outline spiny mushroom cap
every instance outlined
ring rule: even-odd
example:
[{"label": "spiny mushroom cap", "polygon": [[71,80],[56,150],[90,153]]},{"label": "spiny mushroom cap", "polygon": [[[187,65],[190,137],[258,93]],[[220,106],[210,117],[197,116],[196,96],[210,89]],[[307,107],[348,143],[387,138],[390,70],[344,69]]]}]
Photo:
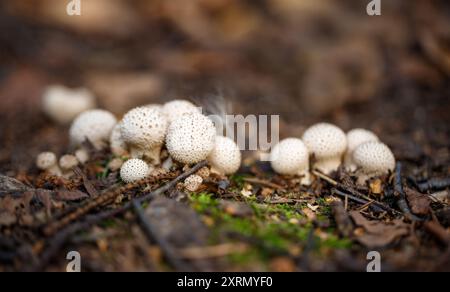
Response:
[{"label": "spiny mushroom cap", "polygon": [[42,104],[44,113],[46,114],[55,121],[61,124],[65,124],[69,123],[81,113],[95,107],[95,99],[92,93],[88,90],[84,88],[76,89],[71,89],[58,85],[48,86],[43,95]]},{"label": "spiny mushroom cap", "polygon": [[361,168],[362,172],[366,174],[372,174],[374,175],[383,174],[393,170],[395,167],[395,158],[388,146],[380,142],[368,142],[358,146],[353,152],[353,160],[357,166]]},{"label": "spiny mushroom cap", "polygon": [[144,106],[144,107],[152,109],[156,109],[161,111],[163,110],[163,106],[159,104],[148,104]]},{"label": "spiny mushroom cap", "polygon": [[130,183],[141,180],[145,178],[149,175],[151,170],[150,168],[145,161],[138,159],[130,159],[123,164],[120,171],[120,175],[122,180],[127,183]]},{"label": "spiny mushroom cap", "polygon": [[364,129],[363,129],[358,128],[350,130],[347,134],[347,151],[350,153],[354,151],[358,146],[364,143],[374,141],[379,141],[378,137],[372,132]]},{"label": "spiny mushroom cap", "polygon": [[304,143],[308,149],[310,153],[314,153],[315,157],[318,159],[325,159],[331,157],[341,156],[345,152],[347,145],[347,141],[345,133],[341,129],[334,125],[326,123],[319,123],[308,128],[303,135],[302,139]]},{"label": "spiny mushroom cap", "polygon": [[184,100],[174,100],[164,104],[162,110],[165,115],[170,123],[177,119],[178,118],[186,114],[201,113],[201,112],[198,107],[191,103],[191,102]]},{"label": "spiny mushroom cap", "polygon": [[215,145],[216,129],[212,121],[207,117],[198,113],[193,113],[195,114],[183,115],[170,124],[166,140],[166,145],[169,153],[174,160],[187,164],[194,164],[206,159],[213,149]]},{"label": "spiny mushroom cap", "polygon": [[36,166],[40,169],[42,170],[46,170],[50,168],[51,167],[56,166],[57,162],[57,158],[55,154],[51,152],[43,152],[37,156],[36,162]]},{"label": "spiny mushroom cap", "polygon": [[127,152],[127,145],[122,136],[121,132],[122,122],[119,122],[114,128],[111,134],[110,139],[110,145],[111,151],[114,155],[121,156],[126,154]]},{"label": "spiny mushroom cap", "polygon": [[185,179],[184,186],[187,190],[193,192],[197,191],[203,182],[203,178],[201,176],[194,174],[195,175],[190,175],[189,177]]},{"label": "spiny mushroom cap", "polygon": [[227,137],[220,136],[216,136],[215,140],[215,144],[214,148],[208,157],[208,160],[213,168],[226,175],[232,174],[236,172],[240,168],[241,162],[241,153],[239,148],[237,144],[231,139]]},{"label": "spiny mushroom cap", "polygon": [[79,164],[79,162],[75,155],[65,155],[61,157],[59,161],[59,166],[64,170],[70,170]]},{"label": "spiny mushroom cap", "polygon": [[294,175],[299,174],[300,171],[309,169],[309,155],[308,150],[302,140],[295,138],[288,138],[279,142],[272,150],[270,156],[271,165],[275,172],[284,175]]},{"label": "spiny mushroom cap", "polygon": [[84,112],[77,117],[72,124],[70,131],[70,135],[71,143],[75,146],[80,146],[87,138],[93,143],[95,147],[100,149],[104,147],[106,142],[109,140],[112,131],[114,127],[117,123],[117,120],[112,113],[108,112],[108,111],[96,109],[97,110],[91,110]]},{"label": "spiny mushroom cap", "polygon": [[150,149],[163,144],[167,131],[168,124],[167,120],[160,110],[154,108],[138,107],[128,112],[122,120],[120,130],[122,138],[126,143],[142,149]]}]

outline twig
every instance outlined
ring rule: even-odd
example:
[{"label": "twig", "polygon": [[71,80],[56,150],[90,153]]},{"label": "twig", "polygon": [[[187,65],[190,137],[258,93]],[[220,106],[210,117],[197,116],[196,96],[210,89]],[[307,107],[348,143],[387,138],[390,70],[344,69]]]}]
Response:
[{"label": "twig", "polygon": [[86,174],[78,167],[74,167],[76,168],[73,168],[74,173],[82,178],[83,184],[89,196],[93,197],[97,197],[99,194],[97,190],[95,188],[92,183],[87,177]]},{"label": "twig", "polygon": [[383,209],[383,210],[398,214],[399,212],[393,209],[387,205],[378,201],[374,200],[371,198],[363,194],[356,190],[336,181],[322,173],[316,170],[313,170],[312,173],[316,176],[326,181],[334,186],[355,196],[358,197],[362,198],[368,202],[372,202],[376,205]]},{"label": "twig", "polygon": [[[29,270],[34,271],[41,271],[73,234],[97,224],[106,219],[114,217],[127,211],[132,207],[132,202],[127,202],[126,204],[119,208],[102,212],[94,215],[90,215],[86,217],[85,221],[72,224],[54,235],[52,239],[50,239],[48,247],[42,254],[39,262],[36,266],[32,266]],[[156,196],[165,192],[177,184],[179,181],[184,179],[206,165],[208,163],[204,161],[198,164],[191,169],[172,180],[156,190],[136,199],[137,202],[141,203],[150,200]]]},{"label": "twig", "polygon": [[397,205],[406,217],[413,221],[424,221],[424,220],[412,214],[406,201],[406,197],[405,193],[403,189],[402,180],[401,169],[402,171],[402,166],[400,162],[399,161],[396,165],[394,179],[394,190],[398,197],[397,204]]},{"label": "twig", "polygon": [[256,178],[243,178],[244,181],[250,183],[254,184],[258,184],[264,186],[275,189],[284,189],[284,187],[280,185],[264,180],[263,180]]},{"label": "twig", "polygon": [[416,183],[416,185],[420,192],[424,193],[430,190],[439,190],[444,189],[450,186],[450,178],[432,178],[428,180],[428,181],[420,183]]},{"label": "twig", "polygon": [[385,210],[373,204],[375,201],[371,200],[371,201],[364,200],[349,194],[347,194],[334,188],[332,190],[332,194],[335,195],[339,196],[345,199],[348,199],[360,204],[365,205],[369,203],[370,203],[369,207],[373,209],[373,211],[378,212],[384,212]]}]

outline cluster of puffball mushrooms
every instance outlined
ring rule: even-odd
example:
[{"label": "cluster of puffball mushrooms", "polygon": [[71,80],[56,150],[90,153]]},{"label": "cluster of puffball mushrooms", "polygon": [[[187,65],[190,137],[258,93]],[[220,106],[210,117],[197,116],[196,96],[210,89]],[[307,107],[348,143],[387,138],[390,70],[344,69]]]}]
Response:
[{"label": "cluster of puffball mushrooms", "polygon": [[[151,104],[135,108],[126,113],[120,121],[113,114],[105,110],[90,108],[89,103],[78,101],[87,95],[80,94],[81,90],[71,91],[61,87],[48,89],[43,98],[44,110],[51,118],[62,124],[67,122],[58,111],[58,107],[64,107],[65,114],[73,117],[72,111],[82,111],[72,121],[69,132],[71,147],[77,150],[74,155],[65,155],[58,160],[55,154],[50,152],[41,153],[37,158],[36,164],[39,169],[47,171],[54,175],[69,177],[74,174],[72,169],[79,164],[83,164],[89,159],[87,151],[84,147],[86,139],[98,150],[109,148],[116,158],[111,161],[108,166],[111,170],[120,170],[120,177],[126,183],[132,183],[158,173],[162,170],[170,170],[175,163],[183,165],[193,165],[205,160],[209,161],[210,169],[202,169],[185,180],[185,188],[190,191],[196,191],[211,172],[221,175],[231,175],[239,169],[241,164],[241,153],[237,144],[230,138],[217,135],[215,125],[207,116],[203,115],[200,109],[191,102],[184,100],[173,100],[162,105],[156,104]],[[57,107],[51,104],[57,102]]]},{"label": "cluster of puffball mushrooms", "polygon": [[[120,121],[111,113],[105,110],[95,109],[95,103],[92,93],[83,89],[72,90],[59,86],[51,86],[43,95],[43,110],[47,115],[60,124],[71,124],[69,135],[72,148],[77,149],[75,153],[62,156],[59,160],[54,153],[48,152],[41,153],[37,158],[36,164],[39,169],[47,171],[53,175],[68,177],[73,175],[73,168],[88,161],[89,155],[84,143],[88,139],[97,150],[109,148],[116,158],[109,163],[108,168],[114,171],[120,170],[120,177],[126,183],[136,182],[157,173],[161,170],[170,170],[175,163],[183,165],[193,165],[204,160],[209,162],[210,168],[204,168],[185,180],[184,187],[189,191],[195,192],[212,172],[222,175],[231,175],[239,170],[241,163],[241,153],[237,144],[230,138],[218,135],[212,121],[202,113],[200,109],[187,100],[173,100],[162,105],[152,104],[131,109]],[[365,183],[367,179],[387,173],[395,168],[395,159],[389,148],[379,140],[375,133],[362,129],[354,129],[346,134],[333,124],[321,123],[308,128],[301,138],[286,138],[274,146],[270,154],[271,165],[274,171],[282,175],[300,175],[302,184],[310,184],[310,158],[313,158],[313,167],[326,174],[333,172],[343,163],[345,168],[358,174],[358,182]]]}]

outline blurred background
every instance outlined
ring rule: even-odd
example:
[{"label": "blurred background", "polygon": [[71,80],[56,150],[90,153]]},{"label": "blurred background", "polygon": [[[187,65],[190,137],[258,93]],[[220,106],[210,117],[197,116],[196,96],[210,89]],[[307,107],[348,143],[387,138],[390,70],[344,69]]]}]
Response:
[{"label": "blurred background", "polygon": [[95,93],[99,106],[120,115],[135,105],[181,98],[199,101],[220,97],[232,103],[234,114],[280,114],[282,123],[281,136],[300,135],[307,126],[318,121],[334,122],[346,130],[357,127],[366,127],[374,131],[391,146],[399,159],[428,154],[441,163],[449,160],[450,128],[450,2],[445,0],[382,0],[382,16],[370,17],[365,13],[369,0],[264,0],[260,1],[240,0],[82,0],[82,16],[66,15],[67,0],[17,0],[0,2],[0,172],[13,174],[28,169],[38,151],[51,150],[61,154],[67,147],[67,129],[51,122],[40,111],[40,99],[45,88],[52,83],[73,87],[87,87]]}]

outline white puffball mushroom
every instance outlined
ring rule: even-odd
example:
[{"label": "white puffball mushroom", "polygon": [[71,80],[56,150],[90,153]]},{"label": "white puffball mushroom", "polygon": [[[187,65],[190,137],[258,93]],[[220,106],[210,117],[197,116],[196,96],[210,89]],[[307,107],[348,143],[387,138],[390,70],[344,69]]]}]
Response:
[{"label": "white puffball mushroom", "polygon": [[307,148],[301,139],[295,138],[288,138],[281,141],[273,147],[270,156],[271,165],[274,171],[282,175],[299,175],[304,177],[300,180],[302,184],[310,184],[309,161],[309,153]]},{"label": "white puffball mushroom", "polygon": [[231,139],[227,137],[220,136],[216,136],[215,140],[215,144],[214,148],[207,158],[211,166],[211,171],[216,172],[222,175],[229,175],[233,174],[238,171],[241,165],[241,153],[239,148],[237,144]]},{"label": "white puffball mushroom", "polygon": [[126,156],[128,153],[128,148],[126,143],[122,136],[121,132],[122,122],[118,122],[120,123],[117,123],[115,127],[114,127],[110,137],[110,145],[111,151],[114,155],[119,156]]},{"label": "white puffball mushroom", "polygon": [[329,174],[333,171],[337,170],[341,163],[343,154],[346,150],[347,144],[346,134],[341,129],[334,125],[327,123],[319,123],[308,128],[303,135],[302,139],[310,153],[315,155],[315,162],[314,167],[326,174]]},{"label": "white puffball mushroom", "polygon": [[358,177],[358,183],[363,184],[371,178],[382,175],[394,170],[395,166],[395,158],[392,152],[387,145],[380,142],[366,142],[366,143],[359,145],[353,152],[352,158],[358,169],[357,173]]},{"label": "white puffball mushroom", "polygon": [[182,116],[187,114],[200,113],[201,113],[201,110],[196,106],[192,103],[186,100],[174,100],[164,104],[162,108],[163,113],[165,114],[169,122],[170,123]]},{"label": "white puffball mushroom", "polygon": [[126,142],[130,149],[130,153],[133,158],[142,158],[150,161],[155,165],[160,164],[160,153],[166,136],[168,125],[167,119],[160,110],[143,107],[138,107],[128,112],[124,117],[121,123],[120,131],[122,139]]},{"label": "white puffball mushroom", "polygon": [[163,106],[159,104],[148,104],[143,107],[145,107],[150,109],[154,109],[162,111],[163,110]]},{"label": "white puffball mushroom", "polygon": [[67,124],[71,122],[82,112],[95,108],[95,97],[90,91],[84,88],[70,89],[60,85],[52,85],[47,87],[42,96],[42,108],[44,113],[59,124]]},{"label": "white puffball mushroom", "polygon": [[49,173],[53,175],[59,176],[62,174],[61,170],[58,165],[58,160],[56,155],[52,152],[43,152],[38,155],[36,161],[36,166],[41,170],[47,171]]},{"label": "white puffball mushroom", "polygon": [[105,148],[110,137],[111,133],[117,122],[117,120],[113,114],[104,110],[97,109],[95,110],[91,110],[81,113],[74,121],[70,129],[70,139],[73,146],[81,146],[83,142],[87,139],[99,150]]},{"label": "white puffball mushroom", "polygon": [[379,141],[378,137],[371,131],[359,128],[350,130],[347,134],[347,150],[344,159],[344,165],[348,171],[356,171],[356,166],[352,158],[352,154],[355,149],[360,145],[366,143],[366,142]]},{"label": "white puffball mushroom", "polygon": [[80,163],[83,164],[84,164],[89,161],[89,154],[87,150],[82,148],[75,151],[75,156]]},{"label": "white puffball mushroom", "polygon": [[169,153],[172,158],[177,161],[186,164],[194,164],[207,159],[208,156],[212,151],[215,145],[216,129],[212,121],[207,117],[201,114],[195,113],[196,114],[185,115],[181,116],[170,124],[166,139],[166,146]]},{"label": "white puffball mushroom", "polygon": [[79,165],[79,162],[75,155],[64,155],[60,158],[59,163],[59,165],[63,172],[64,177],[69,178],[74,175],[73,168]]},{"label": "white puffball mushroom", "polygon": [[195,175],[190,175],[189,177],[185,179],[184,184],[184,188],[189,191],[192,192],[196,192],[200,187],[203,182],[203,178],[201,176],[194,174]]},{"label": "white puffball mushroom", "polygon": [[127,161],[122,165],[120,172],[121,179],[126,183],[130,183],[135,182],[141,180],[145,178],[149,175],[152,170],[146,162],[140,159],[131,159]]}]

